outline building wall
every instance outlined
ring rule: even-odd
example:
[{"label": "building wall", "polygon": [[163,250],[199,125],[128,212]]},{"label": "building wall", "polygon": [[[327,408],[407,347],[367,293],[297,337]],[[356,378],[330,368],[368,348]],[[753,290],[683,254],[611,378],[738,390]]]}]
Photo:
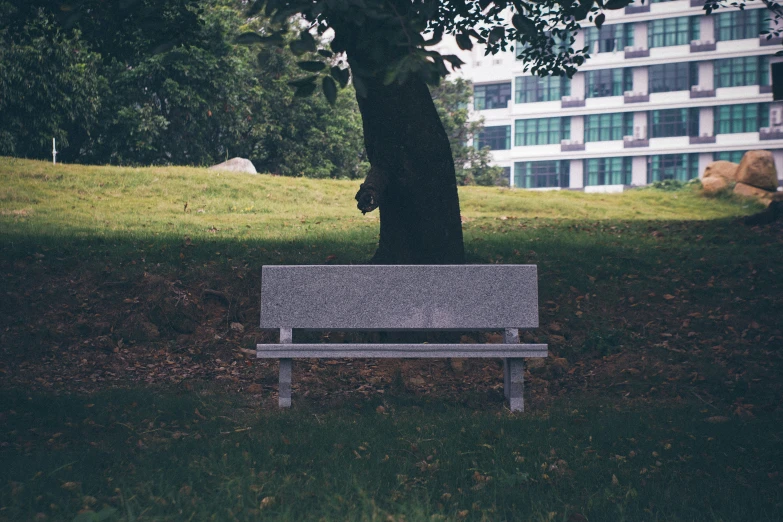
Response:
[{"label": "building wall", "polygon": [[[705,16],[701,7],[691,7],[688,0],[649,3],[650,12],[626,14],[621,11],[607,11],[606,25],[617,23],[633,23],[634,47],[595,54],[582,65],[571,81],[570,97],[566,100],[516,104],[513,99],[514,83],[518,77],[530,74],[511,51],[497,56],[483,56],[484,48],[477,45],[471,52],[457,51],[466,63],[458,74],[478,84],[512,82],[512,97],[506,108],[473,111],[473,117],[483,117],[486,125],[510,125],[513,133],[515,120],[561,116],[570,120],[570,136],[567,143],[520,147],[514,146],[513,135],[511,149],[491,151],[497,165],[513,167],[516,162],[543,162],[564,161],[569,170],[568,183],[569,188],[583,188],[586,181],[585,160],[630,157],[623,165],[630,165],[630,178],[633,185],[647,184],[648,166],[656,156],[686,158],[689,165],[698,165],[698,171],[688,167],[688,177],[698,176],[717,153],[767,148],[774,152],[779,178],[783,181],[783,124],[761,123],[750,132],[719,134],[716,122],[716,107],[753,103],[769,103],[771,111],[783,107],[783,102],[773,102],[770,90],[756,85],[715,88],[715,60],[773,55],[781,45],[766,45],[758,38],[715,42],[714,16]],[[698,15],[700,35],[689,44],[648,48],[648,24],[652,19]],[[650,82],[650,66],[671,63],[696,63],[699,84],[692,90],[648,93]],[[586,98],[586,73],[591,70],[631,68],[632,93],[650,96],[632,98],[622,95]],[[698,121],[698,135],[651,138],[648,114],[652,111],[692,108]],[[632,132],[638,139],[629,143],[632,137],[585,143],[585,117],[592,114],[632,113]],[[576,36],[575,48],[583,47],[584,39],[581,33]],[[627,52],[642,49],[635,57],[626,57]],[[767,126],[781,129],[781,133],[767,132]],[[746,10],[765,7],[748,3]],[[656,165],[664,160],[655,158]],[[583,149],[574,143],[584,143]],[[783,59],[771,58],[773,62]]]}]

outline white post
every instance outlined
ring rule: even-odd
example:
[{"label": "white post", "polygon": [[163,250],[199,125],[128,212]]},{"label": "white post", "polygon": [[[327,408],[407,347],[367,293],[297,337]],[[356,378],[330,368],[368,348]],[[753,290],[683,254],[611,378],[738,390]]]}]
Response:
[{"label": "white post", "polygon": [[54,137],[53,139],[53,147],[52,151],[53,159],[53,164],[57,165],[56,164],[56,157],[57,153],[56,148],[56,142]]}]

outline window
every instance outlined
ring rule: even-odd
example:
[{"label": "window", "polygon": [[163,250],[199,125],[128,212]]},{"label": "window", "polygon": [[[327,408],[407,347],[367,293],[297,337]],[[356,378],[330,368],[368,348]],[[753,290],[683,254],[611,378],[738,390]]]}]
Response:
[{"label": "window", "polygon": [[510,139],[511,126],[491,126],[489,127],[484,127],[483,131],[479,133],[478,137],[475,141],[475,148],[479,150],[485,147],[489,147],[492,150],[507,150],[511,148]]},{"label": "window", "polygon": [[682,17],[653,20],[648,23],[648,44],[649,48],[678,45],[685,45],[699,38],[699,17]]},{"label": "window", "polygon": [[740,163],[741,160],[745,153],[744,151],[721,151],[713,154],[713,161],[727,161],[735,163]]},{"label": "window", "polygon": [[[557,30],[553,36],[552,31],[546,31],[545,33],[548,38],[549,49],[552,53],[557,54],[565,52],[572,46],[574,37],[569,33],[565,32],[559,33]],[[516,60],[523,60],[522,51],[529,47],[529,43],[517,40],[514,47]]]},{"label": "window", "polygon": [[550,76],[546,77],[530,76],[522,76],[516,78],[515,93],[515,103],[526,103],[548,101],[559,101],[561,97],[570,95],[570,80],[566,77]]},{"label": "window", "polygon": [[479,110],[502,108],[506,108],[511,97],[511,83],[508,82],[494,84],[480,85],[474,86],[474,109]]},{"label": "window", "polygon": [[585,28],[585,44],[588,48],[588,52],[593,54],[622,51],[625,47],[634,45],[633,30],[633,24],[615,24],[611,25],[604,25],[599,29],[593,26]]},{"label": "window", "polygon": [[596,97],[621,96],[626,91],[631,91],[633,87],[632,69],[628,68],[619,68],[615,69],[608,69],[589,71],[586,74],[586,97]]},{"label": "window", "polygon": [[597,114],[585,116],[585,142],[622,140],[624,136],[629,136],[633,135],[633,113],[627,112],[625,113]]},{"label": "window", "polygon": [[716,41],[726,41],[743,39],[758,38],[761,30],[769,25],[769,20],[761,15],[766,9],[746,9],[716,14],[714,14],[715,33]]},{"label": "window", "polygon": [[569,175],[570,161],[561,161],[553,160],[551,161],[527,162],[517,162],[514,166],[514,186],[525,188],[564,187],[569,187]]},{"label": "window", "polygon": [[714,66],[714,83],[716,88],[755,85],[769,85],[769,56],[750,56],[752,57],[733,58],[716,60]]},{"label": "window", "polygon": [[698,154],[672,154],[670,155],[654,155],[648,157],[647,182],[650,183],[670,179],[682,181],[686,181],[699,177],[698,158]]},{"label": "window", "polygon": [[649,93],[665,92],[690,90],[691,86],[698,85],[698,64],[695,62],[685,62],[681,63],[670,63],[650,66],[648,70],[648,77]]},{"label": "window", "polygon": [[632,157],[614,157],[612,158],[603,158],[589,159],[585,160],[586,180],[586,186],[601,185],[618,185],[616,184],[630,185],[632,176]]},{"label": "window", "polygon": [[760,104],[723,105],[715,108],[715,124],[716,134],[742,133],[749,132],[758,132],[760,128],[769,126],[769,103],[764,103]]},{"label": "window", "polygon": [[523,146],[553,144],[559,144],[561,140],[570,139],[570,117],[563,118],[545,118],[521,120],[516,120],[515,137],[515,146]]},{"label": "window", "polygon": [[684,136],[699,136],[699,130],[698,126],[699,120],[699,108],[693,108],[687,109],[684,108],[680,109],[674,109],[650,111],[649,121],[650,123],[650,138]]}]

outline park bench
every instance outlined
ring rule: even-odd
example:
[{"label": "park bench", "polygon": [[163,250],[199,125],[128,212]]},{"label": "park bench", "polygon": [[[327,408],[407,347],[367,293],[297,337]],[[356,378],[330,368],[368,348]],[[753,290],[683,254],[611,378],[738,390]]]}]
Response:
[{"label": "park bench", "polygon": [[[547,344],[519,344],[519,328],[538,328],[537,266],[533,265],[331,265],[301,266],[262,266],[261,328],[280,330],[280,344],[257,344],[257,358],[279,359],[279,407],[291,407],[292,358],[502,358],[504,362],[504,394],[512,411],[523,411],[523,359],[529,357],[547,357]],[[292,343],[293,329],[343,331],[457,330],[462,331],[504,331],[504,344],[400,344]]]}]

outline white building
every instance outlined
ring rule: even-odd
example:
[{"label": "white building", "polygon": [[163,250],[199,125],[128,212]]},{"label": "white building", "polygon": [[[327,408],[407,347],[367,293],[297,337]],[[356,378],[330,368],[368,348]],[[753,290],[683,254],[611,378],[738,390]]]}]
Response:
[{"label": "white building", "polygon": [[513,186],[531,188],[583,188],[618,185],[643,185],[662,179],[686,180],[700,176],[709,162],[720,159],[738,162],[745,151],[755,149],[773,150],[779,177],[783,180],[783,102],[772,102],[769,65],[780,46],[780,39],[768,40],[758,32],[769,25],[769,13],[760,2],[751,2],[744,11],[726,7],[706,17],[702,0],[647,1],[644,5],[634,4],[620,11],[609,11],[601,30],[591,27],[579,32],[573,48],[589,45],[591,57],[571,80],[555,77],[539,78],[523,71],[523,63],[511,52],[485,56],[483,45],[458,53],[466,63],[459,74],[474,83],[473,115],[485,118],[485,131],[478,139],[478,146],[490,145],[495,165],[506,168]]}]

